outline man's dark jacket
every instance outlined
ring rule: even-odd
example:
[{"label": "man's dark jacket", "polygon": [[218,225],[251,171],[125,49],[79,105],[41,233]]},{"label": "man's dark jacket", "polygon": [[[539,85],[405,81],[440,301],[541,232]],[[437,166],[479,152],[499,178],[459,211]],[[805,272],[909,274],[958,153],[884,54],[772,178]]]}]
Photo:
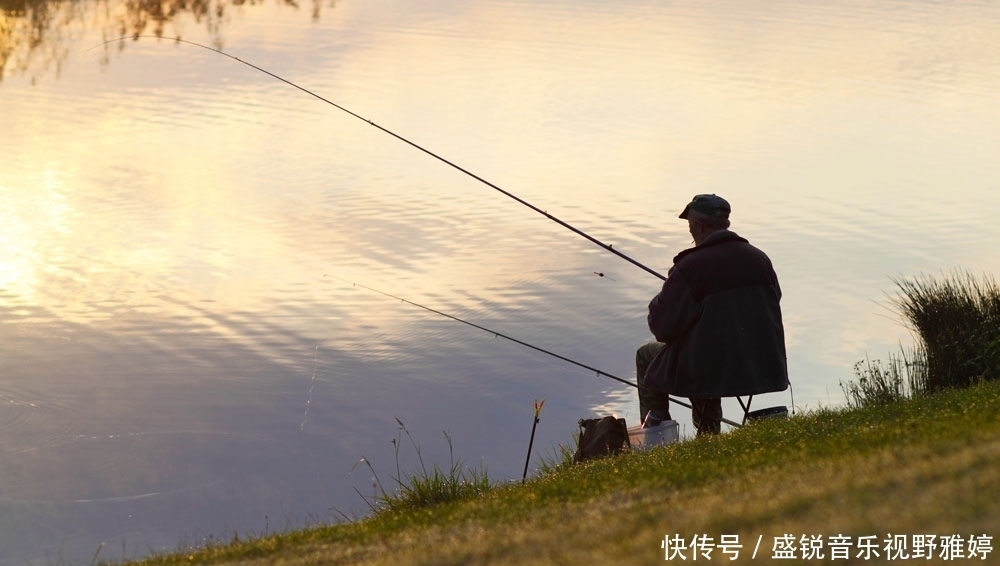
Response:
[{"label": "man's dark jacket", "polygon": [[786,352],[780,306],[781,290],[770,260],[764,253],[733,232],[725,230],[712,234],[699,245],[679,253],[660,292],[649,304],[648,324],[655,338],[667,345],[653,361],[646,372],[645,385],[655,390],[686,397],[703,398],[742,396],[785,390],[788,384]]}]

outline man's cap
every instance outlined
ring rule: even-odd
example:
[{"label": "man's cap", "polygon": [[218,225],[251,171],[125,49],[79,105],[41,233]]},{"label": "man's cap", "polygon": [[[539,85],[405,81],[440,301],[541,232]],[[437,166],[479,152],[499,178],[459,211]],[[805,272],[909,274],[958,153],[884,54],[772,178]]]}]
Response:
[{"label": "man's cap", "polygon": [[700,194],[695,196],[691,202],[686,206],[678,218],[687,219],[689,211],[695,211],[710,216],[721,218],[728,218],[731,211],[730,204],[724,199],[714,194]]}]

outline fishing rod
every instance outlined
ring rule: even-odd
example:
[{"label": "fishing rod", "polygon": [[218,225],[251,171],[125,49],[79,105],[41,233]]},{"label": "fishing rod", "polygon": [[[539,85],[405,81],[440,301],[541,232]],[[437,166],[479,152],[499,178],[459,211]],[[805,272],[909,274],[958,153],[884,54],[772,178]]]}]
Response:
[{"label": "fishing rod", "polygon": [[[638,389],[643,389],[640,385],[551,351],[460,318],[398,296],[352,281],[331,275],[324,275],[379,294],[428,311],[505,339],[596,373],[596,375],[606,377]],[[669,401],[689,409],[693,409],[691,405],[668,395]],[[743,425],[722,417],[720,421],[737,428]]]},{"label": "fishing rod", "polygon": [[[613,248],[612,244],[606,244],[564,221],[496,185],[449,160],[402,136],[340,105],[278,75],[245,60],[210,46],[187,40],[176,38],[173,41],[199,47],[222,55],[254,69],[295,88],[328,104],[360,120],[450,166],[551,220],[604,249],[616,255],[662,280],[666,280],[665,276],[621,252]],[[125,37],[104,42],[92,48],[101,47],[115,42],[124,41]],[[131,39],[147,38],[164,39],[154,35],[136,35]]]}]

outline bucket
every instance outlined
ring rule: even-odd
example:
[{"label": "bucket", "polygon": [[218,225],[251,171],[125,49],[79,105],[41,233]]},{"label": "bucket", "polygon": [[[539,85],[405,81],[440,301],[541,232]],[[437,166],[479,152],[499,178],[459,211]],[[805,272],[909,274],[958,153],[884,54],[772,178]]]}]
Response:
[{"label": "bucket", "polygon": [[776,406],[757,410],[747,413],[746,418],[747,422],[751,422],[760,420],[776,418],[788,418],[788,411],[786,406]]},{"label": "bucket", "polygon": [[630,444],[632,449],[647,449],[654,446],[668,444],[679,441],[679,426],[677,421],[673,420],[664,420],[657,426],[644,429],[639,426],[632,427],[628,429],[629,438]]}]

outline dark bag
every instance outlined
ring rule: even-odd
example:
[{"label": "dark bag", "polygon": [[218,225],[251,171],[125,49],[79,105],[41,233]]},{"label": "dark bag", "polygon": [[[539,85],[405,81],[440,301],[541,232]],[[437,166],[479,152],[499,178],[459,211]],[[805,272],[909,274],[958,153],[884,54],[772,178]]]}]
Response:
[{"label": "dark bag", "polygon": [[581,429],[578,444],[578,448],[572,460],[576,463],[595,458],[618,454],[625,448],[630,448],[626,419],[607,416],[602,418],[590,419],[581,419],[578,423]]}]

